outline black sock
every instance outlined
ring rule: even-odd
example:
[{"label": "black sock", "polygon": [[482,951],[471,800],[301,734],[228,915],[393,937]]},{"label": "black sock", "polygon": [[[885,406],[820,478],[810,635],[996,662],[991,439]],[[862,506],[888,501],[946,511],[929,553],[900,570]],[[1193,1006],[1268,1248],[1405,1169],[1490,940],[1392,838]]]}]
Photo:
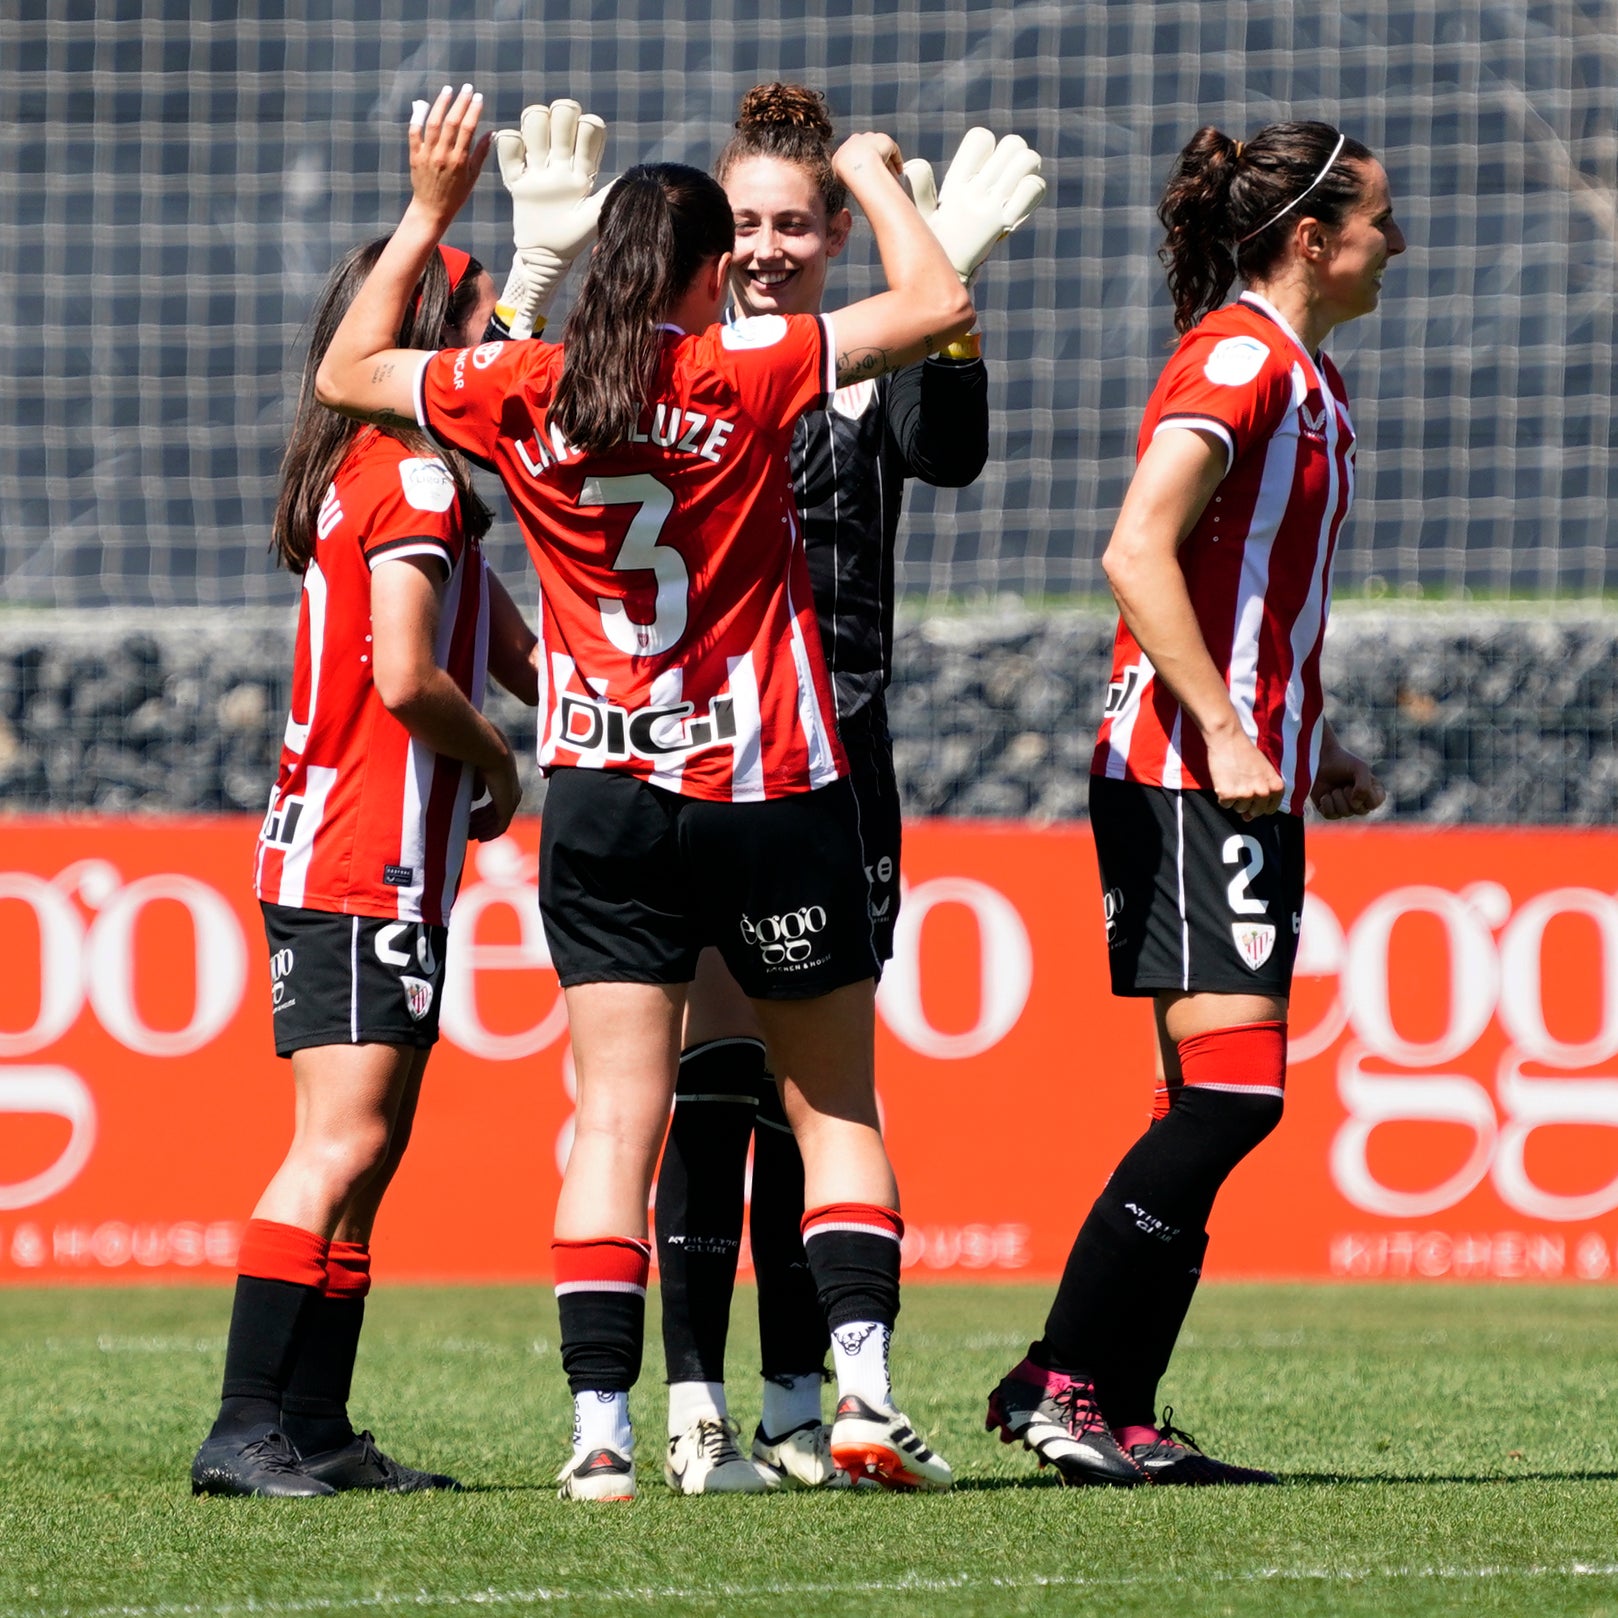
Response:
[{"label": "black sock", "polygon": [[1114,1428],[1129,1425],[1156,1426],[1158,1387],[1165,1373],[1200,1279],[1208,1241],[1207,1232],[1199,1232],[1179,1244],[1157,1278],[1141,1290],[1138,1302],[1139,1322],[1134,1355],[1104,1367],[1098,1386],[1098,1400]]},{"label": "black sock", "polygon": [[654,1219],[660,1277],[663,1338],[668,1381],[723,1382],[729,1320],[742,1232],[748,1142],[752,1133],[757,1089],[764,1067],[764,1047],[751,1038],[725,1038],[694,1047],[681,1056],[672,1121],[657,1178]]},{"label": "black sock", "polygon": [[762,1374],[767,1378],[823,1372],[830,1340],[826,1321],[803,1243],[804,1171],[802,1158],[781,1104],[777,1083],[767,1074],[762,1078],[754,1139],[753,1184],[749,1226],[757,1288]]},{"label": "black sock", "polygon": [[873,1204],[841,1203],[821,1206],[807,1212],[803,1222],[804,1245],[827,1323],[832,1332],[850,1322],[871,1322],[892,1328],[899,1311],[902,1221],[896,1212]]},{"label": "black sock", "polygon": [[1144,1301],[1156,1281],[1172,1269],[1186,1270],[1199,1262],[1203,1230],[1217,1192],[1230,1172],[1280,1121],[1280,1097],[1213,1090],[1204,1086],[1185,1086],[1167,1115],[1150,1126],[1123,1158],[1078,1233],[1041,1340],[1031,1352],[1037,1363],[1110,1381],[1119,1367],[1151,1362],[1161,1348],[1148,1349],[1163,1327],[1149,1327]]},{"label": "black sock", "polygon": [[221,1407],[209,1437],[234,1435],[266,1422],[279,1424],[282,1398],[294,1365],[305,1319],[321,1291],[312,1285],[245,1275],[238,1275],[227,1341]]},{"label": "black sock", "polygon": [[306,1457],[342,1447],[356,1437],[347,1410],[357,1349],[365,1311],[365,1298],[321,1296],[308,1309],[302,1340],[281,1405],[281,1425],[294,1446]]},{"label": "black sock", "polygon": [[650,1255],[649,1245],[639,1239],[610,1237],[584,1241],[553,1241],[552,1248],[560,1323],[561,1359],[572,1392],[627,1392],[638,1378],[642,1363],[646,1284]]}]

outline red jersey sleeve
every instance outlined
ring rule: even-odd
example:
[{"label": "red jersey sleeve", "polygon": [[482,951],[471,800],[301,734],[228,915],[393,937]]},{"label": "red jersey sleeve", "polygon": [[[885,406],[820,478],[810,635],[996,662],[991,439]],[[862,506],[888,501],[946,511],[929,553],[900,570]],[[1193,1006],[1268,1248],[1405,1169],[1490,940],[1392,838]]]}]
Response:
[{"label": "red jersey sleeve", "polygon": [[368,567],[373,569],[382,561],[414,556],[429,556],[441,562],[447,573],[453,570],[463,551],[464,541],[456,487],[449,469],[439,457],[411,455],[402,444],[397,455],[368,456],[356,467],[352,484],[342,491],[342,502],[354,512],[360,531],[360,544]]},{"label": "red jersey sleeve", "polygon": [[714,367],[729,377],[749,417],[763,426],[788,427],[806,410],[816,406],[835,389],[835,365],[829,321],[819,315],[753,316],[714,328],[706,335],[713,345],[711,357]]},{"label": "red jersey sleeve", "polygon": [[1154,391],[1155,415],[1150,436],[1170,427],[1198,429],[1213,433],[1225,444],[1227,472],[1253,443],[1269,438],[1294,400],[1290,363],[1259,338],[1245,334],[1225,335],[1195,330],[1184,340],[1162,374]]},{"label": "red jersey sleeve", "polygon": [[416,379],[415,394],[417,420],[436,440],[493,469],[499,438],[520,439],[532,432],[543,414],[560,368],[560,347],[524,339],[523,341],[485,343],[469,349],[447,350],[426,356]]}]

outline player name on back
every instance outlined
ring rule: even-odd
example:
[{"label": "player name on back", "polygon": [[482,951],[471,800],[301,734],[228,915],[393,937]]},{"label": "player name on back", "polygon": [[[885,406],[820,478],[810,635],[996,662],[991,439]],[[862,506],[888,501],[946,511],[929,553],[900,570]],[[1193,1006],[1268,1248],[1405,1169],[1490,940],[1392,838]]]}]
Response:
[{"label": "player name on back", "polygon": [[[691,454],[717,465],[736,424],[724,418],[713,418],[676,404],[658,401],[630,435],[629,443],[654,445],[678,454]],[[515,443],[516,454],[529,474],[538,479],[549,467],[578,459],[578,454],[554,425],[547,432],[540,430]]]}]

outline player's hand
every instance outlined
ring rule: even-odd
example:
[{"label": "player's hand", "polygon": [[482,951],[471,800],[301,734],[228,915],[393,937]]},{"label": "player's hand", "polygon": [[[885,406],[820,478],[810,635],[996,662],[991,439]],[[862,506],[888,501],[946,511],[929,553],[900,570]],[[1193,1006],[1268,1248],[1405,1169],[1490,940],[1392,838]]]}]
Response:
[{"label": "player's hand", "polygon": [[1048,188],[1040,174],[1041,158],[1021,137],[1011,133],[997,141],[990,130],[977,126],[966,133],[947,172],[941,192],[936,189],[932,168],[925,159],[913,159],[902,166],[918,210],[928,223],[965,284],[1000,240],[1019,226],[1042,204]]},{"label": "player's hand", "polygon": [[1330,820],[1369,815],[1386,801],[1386,790],[1367,761],[1339,745],[1328,732],[1322,743],[1316,774],[1310,788],[1310,799],[1323,818]]},{"label": "player's hand", "polygon": [[520,130],[502,130],[494,137],[502,178],[512,198],[516,257],[501,303],[514,311],[513,336],[525,336],[544,325],[544,316],[574,259],[593,240],[606,191],[593,190],[608,138],[604,121],[568,98],[548,104],[533,104],[523,109]]},{"label": "player's hand", "polygon": [[832,165],[835,173],[846,182],[852,173],[868,163],[884,168],[897,179],[902,177],[903,169],[902,155],[896,142],[888,135],[878,132],[858,132],[846,138],[832,158]]},{"label": "player's hand", "polygon": [[1221,806],[1234,811],[1247,820],[1273,813],[1279,808],[1285,789],[1281,776],[1243,731],[1237,729],[1230,733],[1206,738],[1212,787]]},{"label": "player's hand", "polygon": [[468,823],[468,837],[475,841],[492,841],[503,835],[508,828],[520,803],[522,794],[514,754],[509,753],[499,769],[476,771],[473,783],[474,798]]},{"label": "player's hand", "polygon": [[466,83],[457,94],[447,85],[432,104],[416,100],[408,133],[413,200],[446,229],[472,192],[489,150],[490,137],[475,138],[484,99]]}]

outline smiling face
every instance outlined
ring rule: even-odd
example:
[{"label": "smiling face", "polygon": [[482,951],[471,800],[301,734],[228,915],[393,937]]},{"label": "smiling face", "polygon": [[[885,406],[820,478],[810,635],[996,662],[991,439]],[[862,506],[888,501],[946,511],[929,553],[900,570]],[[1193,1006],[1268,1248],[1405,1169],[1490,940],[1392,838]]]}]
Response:
[{"label": "smiling face", "polygon": [[816,313],[820,312],[828,263],[845,248],[852,218],[845,208],[828,220],[824,201],[810,174],[797,164],[776,157],[754,156],[736,162],[723,181],[735,217],[735,248],[730,280],[736,304],[742,315]]},{"label": "smiling face", "polygon": [[1363,180],[1360,198],[1339,226],[1325,227],[1326,251],[1315,264],[1316,293],[1329,308],[1335,324],[1370,312],[1377,307],[1383,276],[1388,260],[1406,251],[1406,239],[1394,218],[1387,174],[1380,164],[1372,160],[1355,165]]}]

